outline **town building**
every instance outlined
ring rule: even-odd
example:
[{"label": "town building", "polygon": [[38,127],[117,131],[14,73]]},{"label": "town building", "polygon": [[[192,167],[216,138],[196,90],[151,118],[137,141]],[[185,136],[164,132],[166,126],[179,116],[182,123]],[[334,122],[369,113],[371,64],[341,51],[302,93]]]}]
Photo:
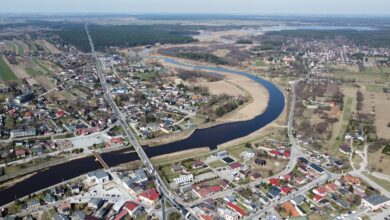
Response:
[{"label": "town building", "polygon": [[363,206],[368,208],[374,211],[378,210],[386,206],[390,206],[390,199],[382,195],[379,195],[378,194],[369,196],[363,198],[362,201]]},{"label": "town building", "polygon": [[194,180],[194,176],[191,174],[187,175],[181,175],[178,177],[174,179],[174,182],[179,186],[185,185],[190,183]]},{"label": "town building", "polygon": [[147,204],[147,205],[152,206],[157,203],[158,199],[159,200],[160,195],[154,188],[143,192],[139,195],[139,199]]}]

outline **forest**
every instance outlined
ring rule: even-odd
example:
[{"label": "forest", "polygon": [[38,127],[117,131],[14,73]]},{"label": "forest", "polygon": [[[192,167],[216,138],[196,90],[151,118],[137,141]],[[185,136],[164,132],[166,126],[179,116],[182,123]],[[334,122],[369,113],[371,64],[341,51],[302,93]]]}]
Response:
[{"label": "forest", "polygon": [[[196,41],[192,37],[183,35],[183,33],[188,34],[186,30],[180,31],[176,26],[176,31],[173,26],[142,25],[92,25],[88,27],[94,41],[95,48],[98,50],[103,50],[108,47],[116,46],[123,47],[127,47],[143,45],[152,45],[158,43],[164,44],[167,43],[186,43]],[[75,46],[82,51],[87,52],[90,50],[87,36],[83,25],[68,25],[60,30],[52,31],[61,37],[63,41]]]}]

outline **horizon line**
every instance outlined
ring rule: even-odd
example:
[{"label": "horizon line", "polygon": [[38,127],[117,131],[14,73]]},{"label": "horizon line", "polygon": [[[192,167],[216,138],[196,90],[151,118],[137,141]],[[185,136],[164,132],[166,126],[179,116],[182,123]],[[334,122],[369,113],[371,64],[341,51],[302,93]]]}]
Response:
[{"label": "horizon line", "polygon": [[150,15],[159,16],[167,16],[171,15],[180,16],[203,16],[205,15],[210,16],[214,15],[219,16],[242,16],[275,17],[292,17],[296,16],[309,17],[390,17],[390,13],[388,14],[361,13],[331,13],[325,14],[295,13],[258,13],[260,14],[252,13],[224,13],[216,12],[194,13],[187,13],[165,12],[109,12],[111,13],[103,12],[0,12],[0,16],[8,15],[9,16],[15,15],[46,16],[57,16],[59,17],[63,15],[95,15],[130,16]]}]

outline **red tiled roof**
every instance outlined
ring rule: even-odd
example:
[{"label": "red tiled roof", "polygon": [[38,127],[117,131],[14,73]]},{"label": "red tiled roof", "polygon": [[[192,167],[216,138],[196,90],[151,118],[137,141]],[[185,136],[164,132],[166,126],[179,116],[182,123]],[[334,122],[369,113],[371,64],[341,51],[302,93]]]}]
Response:
[{"label": "red tiled roof", "polygon": [[121,144],[123,143],[123,139],[119,137],[114,137],[110,139],[111,144],[112,143],[116,143]]},{"label": "red tiled roof", "polygon": [[236,163],[229,164],[229,167],[232,169],[236,169],[242,166],[241,165],[239,162],[234,162]]},{"label": "red tiled roof", "polygon": [[245,216],[246,215],[245,211],[236,205],[231,202],[229,202],[228,201],[227,206],[237,213],[241,216]]},{"label": "red tiled roof", "polygon": [[158,199],[160,195],[156,190],[157,189],[152,188],[154,189],[150,189],[141,193],[139,196],[149,199],[149,200],[153,200],[153,201]]},{"label": "red tiled roof", "polygon": [[219,186],[215,186],[209,187],[209,191],[214,193],[218,192],[222,190],[221,186],[217,185]]},{"label": "red tiled roof", "polygon": [[15,155],[17,156],[26,154],[26,151],[23,149],[18,149],[15,151]]},{"label": "red tiled roof", "polygon": [[284,153],[284,157],[290,157],[290,153],[291,154],[289,150],[286,150]]},{"label": "red tiled roof", "polygon": [[292,178],[290,174],[286,174],[282,176],[282,179],[286,180],[290,180]]},{"label": "red tiled roof", "polygon": [[282,204],[282,206],[285,210],[288,213],[293,217],[297,217],[301,216],[300,214],[295,207],[291,202],[286,202]]},{"label": "red tiled roof", "polygon": [[280,184],[279,180],[275,178],[271,178],[269,181],[269,183],[275,186],[280,186]]},{"label": "red tiled roof", "polygon": [[313,200],[318,202],[322,200],[323,198],[323,196],[317,195],[316,194],[313,198]]},{"label": "red tiled roof", "polygon": [[294,188],[288,187],[282,187],[281,191],[285,194],[286,194],[290,193],[293,189]]},{"label": "red tiled roof", "polygon": [[280,155],[280,152],[276,150],[271,150],[270,153],[276,155]]},{"label": "red tiled roof", "polygon": [[324,187],[320,186],[318,187],[314,190],[320,194],[326,194],[326,189]]},{"label": "red tiled roof", "polygon": [[201,215],[201,217],[200,215],[201,219],[206,220],[213,220],[214,219],[213,216],[205,215]]},{"label": "red tiled roof", "polygon": [[128,202],[130,201],[126,202],[124,205],[124,209],[125,208],[130,211],[134,211],[139,205],[133,202]]},{"label": "red tiled roof", "polygon": [[330,190],[330,191],[334,191],[337,190],[337,185],[334,183],[328,183],[327,185],[326,183],[326,188]]},{"label": "red tiled roof", "polygon": [[120,220],[124,218],[128,213],[126,210],[121,210],[121,212],[113,219],[116,220]]}]

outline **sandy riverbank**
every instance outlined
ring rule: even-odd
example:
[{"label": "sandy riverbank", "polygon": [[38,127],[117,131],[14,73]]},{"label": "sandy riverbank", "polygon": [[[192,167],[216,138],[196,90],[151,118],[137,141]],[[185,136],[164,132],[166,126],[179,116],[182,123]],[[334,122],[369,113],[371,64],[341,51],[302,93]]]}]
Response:
[{"label": "sandy riverbank", "polygon": [[210,149],[207,147],[201,147],[203,148],[198,148],[180,151],[168,154],[158,156],[154,157],[151,158],[152,163],[156,165],[167,163],[173,163],[176,161],[180,161],[185,159],[190,158],[205,156],[211,153]]},{"label": "sandy riverbank", "polygon": [[[245,95],[249,96],[250,100],[249,102],[234,111],[227,114],[221,118],[217,119],[217,122],[222,123],[236,121],[243,121],[253,119],[254,117],[263,113],[267,107],[269,100],[269,95],[267,90],[260,84],[244,76],[236,74],[220,71],[207,71],[210,72],[214,72],[220,74],[224,76],[223,82],[205,82],[201,84],[209,88],[211,93],[219,94],[223,93],[230,94],[238,94]],[[159,60],[163,65],[174,68],[194,69],[190,67],[185,67],[166,62],[163,60]],[[188,63],[190,61],[184,61]]]}]

